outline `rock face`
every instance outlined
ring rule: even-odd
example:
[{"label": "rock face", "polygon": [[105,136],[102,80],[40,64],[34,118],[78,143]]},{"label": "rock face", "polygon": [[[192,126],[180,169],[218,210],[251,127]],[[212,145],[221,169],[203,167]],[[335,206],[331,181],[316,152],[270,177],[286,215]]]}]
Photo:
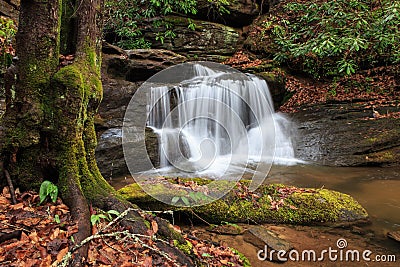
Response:
[{"label": "rock face", "polygon": [[209,60],[218,62],[222,62],[229,56],[234,54],[238,45],[239,39],[239,35],[238,31],[231,27],[220,24],[205,21],[195,20],[196,28],[194,31],[188,28],[188,23],[187,19],[179,17],[169,17],[167,20],[174,25],[174,32],[177,36],[172,40],[165,40],[163,45],[156,41],[154,33],[147,33],[146,37],[153,42],[155,48],[167,49],[186,56],[191,60]]},{"label": "rock face", "polygon": [[[107,178],[128,174],[129,172],[125,162],[122,146],[122,131],[123,121],[126,109],[132,97],[143,81],[150,77],[157,72],[167,68],[172,65],[184,62],[186,58],[173,52],[159,49],[154,50],[150,49],[145,50],[143,49],[125,51],[117,47],[104,43],[103,48],[103,60],[102,74],[103,72],[103,100],[99,108],[99,114],[96,119],[96,124],[98,135],[98,145],[96,151],[96,157],[100,171]],[[158,165],[157,137],[148,129],[146,129],[146,137],[147,153],[155,166]],[[145,106],[147,99],[138,100]],[[143,142],[143,140],[137,140],[137,142]]]},{"label": "rock face", "polygon": [[[362,108],[356,103],[336,103],[330,104],[316,105],[294,114],[292,114],[292,118],[297,122],[298,133],[296,143],[297,149],[296,153],[298,158],[308,161],[316,162],[323,165],[336,166],[398,166],[400,163],[400,120],[387,118],[374,119],[372,109],[366,110]],[[380,114],[385,114],[386,110],[379,110]]]},{"label": "rock face", "polygon": [[103,59],[105,70],[109,77],[126,80],[133,82],[146,80],[158,72],[169,67],[187,61],[186,57],[170,51],[159,49],[137,49],[133,50],[126,50],[122,55],[105,55]]},{"label": "rock face", "polygon": [[211,1],[205,0],[197,0],[197,6],[198,12],[196,17],[203,20],[215,22],[220,23],[234,27],[242,27],[251,24],[254,18],[262,12],[268,10],[261,10],[259,5],[255,1],[249,0],[243,0],[231,1],[229,5],[223,6],[227,11],[223,11]]}]

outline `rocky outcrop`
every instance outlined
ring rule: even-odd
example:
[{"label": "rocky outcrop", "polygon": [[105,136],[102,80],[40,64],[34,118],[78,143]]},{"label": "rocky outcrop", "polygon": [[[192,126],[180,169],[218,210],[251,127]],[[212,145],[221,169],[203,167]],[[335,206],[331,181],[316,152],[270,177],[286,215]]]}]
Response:
[{"label": "rocky outcrop", "polygon": [[[104,71],[107,73],[108,77],[134,82],[139,81],[145,81],[153,75],[160,71],[169,67],[187,61],[186,57],[170,51],[161,49],[137,49],[133,50],[127,50],[120,54],[104,55],[103,60]],[[117,52],[119,50],[111,50],[108,45],[107,49]]]},{"label": "rocky outcrop", "polygon": [[[96,126],[98,134],[98,145],[96,151],[96,157],[100,171],[107,178],[128,174],[129,172],[125,162],[122,146],[122,131],[123,121],[127,107],[132,97],[143,82],[156,73],[173,65],[186,61],[185,57],[170,51],[159,49],[149,49],[127,50],[126,51],[106,43],[103,46],[103,65],[102,69],[103,77],[103,100],[99,108],[99,113],[96,118]],[[158,153],[157,138],[150,129],[146,129],[146,152],[154,165],[158,166]],[[146,106],[146,99],[138,100]],[[144,140],[137,140],[137,142],[144,142]]]},{"label": "rocky outcrop", "polygon": [[[320,164],[332,166],[396,166],[400,165],[400,120],[392,118],[381,118],[377,119],[373,118],[373,110],[363,108],[362,103],[332,103],[310,106],[297,113],[291,115],[297,124],[297,130],[296,153],[298,158]],[[385,114],[388,109],[377,109],[381,114]]]},{"label": "rocky outcrop", "polygon": [[218,6],[214,1],[202,0],[197,0],[197,8],[198,12],[196,17],[203,20],[220,23],[231,26],[236,28],[245,26],[251,24],[254,18],[262,12],[267,10],[261,10],[259,4],[252,0],[245,0],[229,1],[228,5],[219,4],[222,6]]},{"label": "rocky outcrop", "polygon": [[173,24],[174,32],[177,36],[171,40],[165,39],[163,45],[155,40],[155,33],[146,33],[146,38],[150,40],[155,48],[167,49],[186,56],[189,60],[206,60],[220,62],[224,61],[228,57],[234,54],[237,48],[239,41],[239,35],[238,31],[231,27],[220,24],[204,21],[196,20],[192,21],[196,24],[195,30],[188,29],[188,22],[186,18],[176,17],[170,17],[166,20]]}]

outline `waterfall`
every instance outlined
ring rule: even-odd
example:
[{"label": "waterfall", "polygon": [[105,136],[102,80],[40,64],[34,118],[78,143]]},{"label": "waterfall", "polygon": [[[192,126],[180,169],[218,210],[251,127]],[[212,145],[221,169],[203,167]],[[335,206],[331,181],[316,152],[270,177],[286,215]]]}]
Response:
[{"label": "waterfall", "polygon": [[[183,171],[200,173],[224,173],[229,166],[242,166],[261,161],[272,161],[276,164],[283,164],[290,165],[295,162],[294,153],[290,136],[290,122],[283,114],[275,113],[273,109],[273,102],[266,82],[253,75],[238,75],[238,72],[215,67],[209,63],[190,63],[191,68],[182,70],[182,75],[189,78],[178,82],[164,83],[155,83],[149,88],[147,110],[148,117],[147,124],[158,135],[159,143],[160,167],[173,166]],[[169,79],[174,80],[174,76]]]}]

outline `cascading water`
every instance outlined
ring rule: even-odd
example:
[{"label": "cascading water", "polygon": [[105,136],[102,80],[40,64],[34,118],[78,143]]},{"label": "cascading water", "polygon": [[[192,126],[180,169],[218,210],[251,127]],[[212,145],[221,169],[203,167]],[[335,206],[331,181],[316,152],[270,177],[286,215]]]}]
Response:
[{"label": "cascading water", "polygon": [[151,86],[148,96],[148,119],[147,124],[159,136],[159,145],[160,167],[173,166],[184,171],[209,174],[217,176],[226,172],[227,166],[244,166],[255,162],[268,161],[278,164],[292,165],[295,161],[292,144],[288,131],[290,122],[282,115],[273,111],[273,103],[266,82],[253,75],[242,75],[239,79],[237,73],[227,72],[223,69],[210,68],[207,64],[191,64],[191,69],[185,69],[185,74],[192,78],[177,83],[161,84]]}]

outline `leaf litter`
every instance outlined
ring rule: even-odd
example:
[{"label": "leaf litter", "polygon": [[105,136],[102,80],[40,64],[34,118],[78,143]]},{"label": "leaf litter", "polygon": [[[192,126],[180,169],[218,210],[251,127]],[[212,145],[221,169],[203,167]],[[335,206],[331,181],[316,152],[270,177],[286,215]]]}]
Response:
[{"label": "leaf litter", "polygon": [[[40,199],[39,195],[32,191],[21,193],[16,189],[17,204],[12,205],[9,189],[5,186],[0,195],[0,266],[31,266],[38,267],[57,266],[74,246],[73,234],[78,231],[77,226],[72,220],[69,208],[58,198],[55,203],[46,203],[39,205]],[[109,226],[109,221],[102,219],[94,228],[94,232],[98,231],[100,238],[93,238],[89,244],[89,253],[84,266],[173,266],[181,266],[176,260],[178,256],[162,249],[166,243],[173,246],[174,240],[162,240],[157,237],[158,225],[154,215],[145,212],[141,212],[143,218],[151,223],[146,235],[130,235],[128,229],[119,222]],[[190,248],[188,252],[193,261],[208,266],[244,266],[244,261],[235,250],[222,246],[218,246],[196,238],[193,233],[187,234],[182,232],[178,226],[172,225],[174,229],[182,234]]]}]

